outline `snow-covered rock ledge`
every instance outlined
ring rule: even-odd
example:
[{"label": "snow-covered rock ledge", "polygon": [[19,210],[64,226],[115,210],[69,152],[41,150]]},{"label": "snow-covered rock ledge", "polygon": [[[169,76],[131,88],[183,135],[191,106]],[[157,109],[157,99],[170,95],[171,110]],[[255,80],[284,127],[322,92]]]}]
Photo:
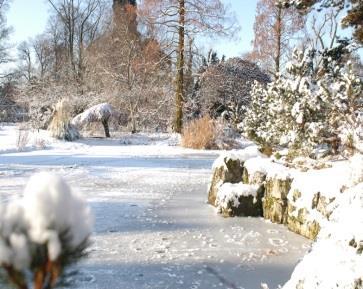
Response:
[{"label": "snow-covered rock ledge", "polygon": [[[341,161],[320,170],[314,169],[303,171],[286,167],[262,155],[254,145],[243,150],[223,153],[213,164],[213,175],[208,194],[208,200],[210,204],[217,207],[217,211],[224,216],[261,216],[275,223],[285,224],[290,230],[311,239],[315,239],[320,230],[328,220],[334,208],[333,203],[344,190],[362,181],[363,156],[359,155],[354,156],[350,161]],[[251,211],[252,207],[256,211]]]},{"label": "snow-covered rock ledge", "polygon": [[329,219],[329,221],[322,229],[315,244],[313,246],[311,252],[307,254],[295,269],[290,280],[281,288],[286,289],[294,289],[298,288],[305,289],[338,288],[363,289],[363,186],[362,182],[339,196],[334,203],[336,207]]},{"label": "snow-covered rock ledge", "polygon": [[[213,166],[214,173],[209,190],[209,202],[217,207],[217,211],[225,216],[257,216],[262,215],[273,222],[284,224],[292,231],[308,238],[316,240],[311,250],[296,267],[290,279],[281,289],[329,289],[336,288],[363,289],[363,155],[357,154],[348,161],[341,161],[332,163],[320,170],[314,169],[303,171],[288,168],[260,154],[255,146],[245,150],[222,154],[215,162]],[[259,205],[251,207],[251,202]]]},{"label": "snow-covered rock ledge", "polygon": [[219,213],[227,217],[239,215],[248,216],[255,216],[262,215],[262,211],[261,204],[263,193],[258,185],[254,184],[250,186],[242,183],[242,178],[244,166],[244,162],[253,157],[262,156],[257,147],[255,146],[250,146],[243,150],[235,150],[221,154],[219,158],[217,158],[213,165],[213,174],[208,191],[208,202],[217,208]]}]

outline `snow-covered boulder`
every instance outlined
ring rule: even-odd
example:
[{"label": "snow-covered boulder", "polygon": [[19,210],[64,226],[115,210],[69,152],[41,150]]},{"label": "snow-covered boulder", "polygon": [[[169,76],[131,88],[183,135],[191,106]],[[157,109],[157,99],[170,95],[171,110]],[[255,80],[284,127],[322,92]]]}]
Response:
[{"label": "snow-covered boulder", "polygon": [[268,167],[269,167],[271,163],[270,159],[266,157],[259,156],[257,157],[251,158],[247,160],[244,164],[243,175],[243,182],[247,184],[254,184],[263,185],[265,181],[267,174]]},{"label": "snow-covered boulder", "polygon": [[218,189],[225,183],[238,183],[242,181],[243,165],[247,159],[261,155],[256,146],[250,146],[243,150],[239,150],[222,153],[215,161],[212,168],[213,170],[212,180],[211,181],[208,192],[208,202],[215,207],[215,203],[217,196]]},{"label": "snow-covered boulder", "polygon": [[328,219],[333,210],[332,203],[341,193],[346,185],[349,178],[350,172],[346,164],[340,164],[328,169],[316,170],[312,170],[302,173],[296,174],[294,180],[291,185],[291,189],[288,195],[288,214],[287,225],[290,230],[311,239],[315,239],[321,228]]},{"label": "snow-covered boulder", "polygon": [[262,203],[263,191],[260,190],[260,186],[256,185],[250,185],[244,184],[242,182],[235,184],[229,183],[225,183],[218,188],[215,204],[219,213],[226,217],[241,216],[262,216]]},{"label": "snow-covered boulder", "polygon": [[317,241],[313,246],[311,252],[305,256],[295,269],[290,280],[283,287],[283,289],[344,289],[359,289],[363,288],[363,189],[363,183],[360,184],[339,195],[334,202],[335,209],[331,215],[329,223],[324,226],[319,235]]},{"label": "snow-covered boulder", "polygon": [[80,129],[86,125],[91,123],[94,122],[101,122],[104,128],[105,134],[106,137],[110,137],[109,129],[109,125],[108,124],[110,119],[114,113],[114,109],[113,108],[110,104],[106,103],[102,103],[97,105],[96,105],[89,108],[80,114],[79,114],[72,119],[71,124]]},{"label": "snow-covered boulder", "polygon": [[289,169],[280,164],[273,162],[270,158],[258,156],[259,157],[251,158],[244,163],[243,182],[248,184],[259,185],[259,190],[262,194],[263,214],[264,217],[276,223],[286,223],[287,199],[287,194],[289,191],[291,182],[291,178]]},{"label": "snow-covered boulder", "polygon": [[349,162],[336,163],[333,167],[319,170],[310,170],[303,173],[297,174],[292,184],[288,197],[288,228],[292,231],[314,240],[323,226],[329,219],[334,209],[333,203],[341,194],[347,188],[357,184],[363,180],[363,158],[361,154],[357,154],[350,159]]},{"label": "snow-covered boulder", "polygon": [[276,223],[282,224],[286,224],[287,218],[287,200],[286,196],[291,184],[291,179],[285,179],[271,178],[266,181],[265,194],[263,201],[263,206],[264,218]]}]

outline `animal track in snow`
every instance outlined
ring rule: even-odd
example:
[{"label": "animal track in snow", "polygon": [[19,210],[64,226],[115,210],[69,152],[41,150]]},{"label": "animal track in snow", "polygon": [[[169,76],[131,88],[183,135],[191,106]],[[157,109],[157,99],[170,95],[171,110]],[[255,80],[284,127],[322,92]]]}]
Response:
[{"label": "animal track in snow", "polygon": [[284,246],[288,244],[288,241],[282,240],[284,239],[274,238],[269,238],[268,240],[271,245],[277,247],[279,247]]}]

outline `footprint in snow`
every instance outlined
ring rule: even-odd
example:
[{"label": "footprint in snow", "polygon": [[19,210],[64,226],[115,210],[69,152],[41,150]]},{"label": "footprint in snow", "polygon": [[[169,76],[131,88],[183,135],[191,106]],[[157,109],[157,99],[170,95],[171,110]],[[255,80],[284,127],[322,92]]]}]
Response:
[{"label": "footprint in snow", "polygon": [[268,229],[267,232],[269,234],[277,234],[280,232],[278,230],[274,229]]},{"label": "footprint in snow", "polygon": [[274,238],[269,238],[268,240],[271,245],[277,247],[284,246],[288,244],[288,241],[282,240],[284,239]]}]

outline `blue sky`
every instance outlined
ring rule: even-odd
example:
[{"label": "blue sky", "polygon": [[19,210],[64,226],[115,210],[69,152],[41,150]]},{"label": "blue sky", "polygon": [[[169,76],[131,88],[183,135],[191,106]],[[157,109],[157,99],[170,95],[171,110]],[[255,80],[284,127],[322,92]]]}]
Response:
[{"label": "blue sky", "polygon": [[[44,31],[48,17],[49,5],[46,0],[12,0],[9,12],[7,16],[9,25],[13,26],[14,32],[12,35],[11,39],[14,44],[17,44]],[[212,40],[202,44],[205,50],[212,48],[218,51],[220,55],[224,54],[228,57],[239,56],[242,54],[251,50],[251,43],[253,39],[253,26],[255,15],[257,0],[222,0],[225,4],[230,5],[231,10],[236,14],[236,17],[240,24],[241,30],[236,40],[232,41],[228,40],[223,40],[216,42]],[[363,60],[363,49],[361,49],[360,54]],[[109,0],[111,6],[112,0]]]},{"label": "blue sky", "polygon": [[20,42],[43,32],[45,28],[47,20],[49,6],[46,0],[12,0],[7,16],[8,24],[12,26],[14,30],[14,32],[11,38],[13,42]]},{"label": "blue sky", "polygon": [[[9,12],[7,16],[8,22],[13,28],[14,32],[11,38],[12,42],[18,43],[43,32],[46,26],[49,8],[49,5],[46,0],[12,0]],[[218,50],[220,54],[224,54],[229,57],[238,56],[250,49],[250,44],[253,38],[253,25],[257,0],[223,0],[226,4],[231,5],[231,10],[235,11],[237,18],[239,21],[242,28],[237,41],[221,41],[212,45],[212,42],[203,44],[205,49],[213,48]]]}]

